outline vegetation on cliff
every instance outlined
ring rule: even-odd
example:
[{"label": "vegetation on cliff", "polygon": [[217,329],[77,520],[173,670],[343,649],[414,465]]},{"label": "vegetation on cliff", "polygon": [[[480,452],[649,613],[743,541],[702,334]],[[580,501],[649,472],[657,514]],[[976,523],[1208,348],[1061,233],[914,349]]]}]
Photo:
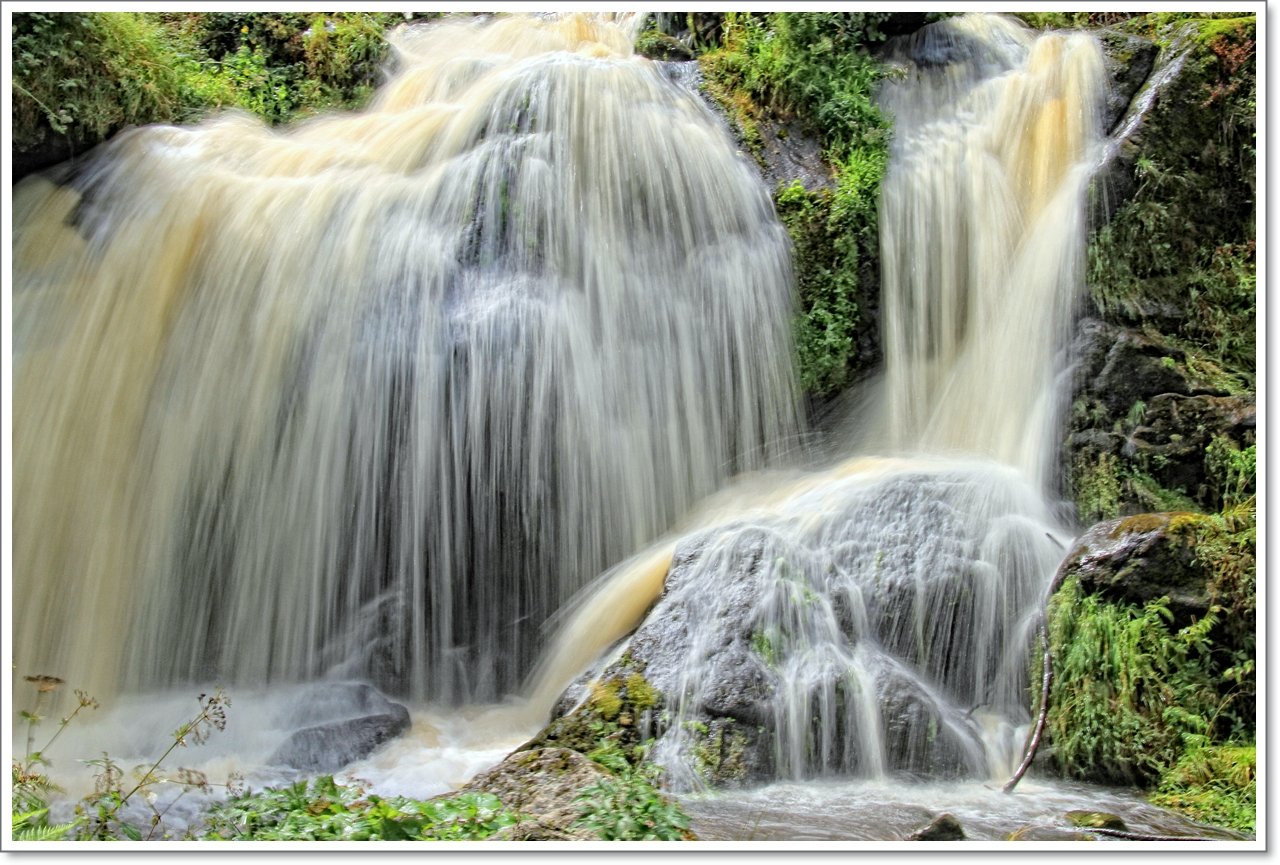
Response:
[{"label": "vegetation on cliff", "polygon": [[1252,391],[1256,375],[1255,326],[1256,100],[1255,17],[1174,21],[1161,25],[1145,18],[1126,21],[1126,28],[1152,34],[1167,58],[1183,57],[1179,83],[1181,98],[1159,100],[1151,109],[1135,169],[1138,185],[1134,194],[1094,236],[1090,249],[1090,286],[1100,310],[1110,319],[1155,331],[1218,371],[1217,381],[1230,392]]},{"label": "vegetation on cliff", "polygon": [[372,93],[388,51],[385,30],[406,20],[402,13],[80,12],[20,12],[13,15],[13,121],[15,153],[48,154],[36,167],[75,155],[103,141],[126,125],[193,122],[221,108],[241,108],[275,124],[330,109],[360,108]]},{"label": "vegetation on cliff", "polygon": [[[1120,522],[1112,535],[1160,531],[1167,549],[1156,569],[1159,577],[1176,583],[1179,561],[1204,573],[1208,613],[1177,622],[1169,594],[1140,605],[1103,591],[1087,592],[1080,577],[1069,576],[1050,604],[1050,634],[1054,676],[1049,703],[1049,730],[1057,765],[1069,775],[1096,782],[1137,784],[1158,789],[1157,801],[1188,811],[1193,816],[1252,832],[1256,792],[1251,767],[1256,725],[1256,512],[1252,497],[1215,515],[1184,513],[1136,516]],[[1236,768],[1216,772],[1229,763]]]},{"label": "vegetation on cliff", "polygon": [[886,164],[891,121],[874,102],[873,89],[884,68],[867,49],[886,38],[880,29],[890,13],[725,13],[723,44],[700,58],[709,93],[733,118],[745,147],[762,160],[761,122],[796,118],[821,140],[824,157],[834,176],[834,187],[807,188],[800,182],[782,185],[773,193],[778,212],[794,243],[798,306],[794,327],[799,376],[803,390],[814,396],[826,396],[850,384],[858,367],[857,344],[862,309],[878,289],[878,239],[876,231],[878,189]]},{"label": "vegetation on cliff", "polygon": [[[1123,144],[1103,202],[1114,210],[1093,232],[1088,251],[1088,280],[1094,309],[1107,323],[1142,335],[1146,354],[1163,362],[1171,373],[1163,382],[1150,375],[1151,393],[1133,394],[1125,405],[1109,405],[1104,393],[1079,393],[1070,418],[1069,487],[1085,520],[1155,509],[1188,508],[1212,512],[1223,504],[1216,486],[1179,482],[1203,473],[1220,475],[1223,459],[1250,459],[1255,452],[1251,426],[1223,425],[1197,411],[1174,411],[1163,421],[1161,448],[1120,446],[1148,423],[1152,397],[1171,390],[1181,394],[1251,401],[1256,385],[1256,17],[1222,13],[1126,13],[1113,29],[1152,40],[1161,50],[1156,70],[1134,100],[1144,106],[1137,134]],[[1193,453],[1175,454],[1166,442],[1204,437]],[[1203,460],[1203,472],[1168,468]],[[1179,424],[1179,414],[1198,415]],[[1112,432],[1114,444],[1099,447]]]}]

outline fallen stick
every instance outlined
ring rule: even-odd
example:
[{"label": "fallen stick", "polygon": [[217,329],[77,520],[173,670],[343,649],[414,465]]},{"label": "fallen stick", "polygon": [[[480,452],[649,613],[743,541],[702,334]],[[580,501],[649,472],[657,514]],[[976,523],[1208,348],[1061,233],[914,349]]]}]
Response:
[{"label": "fallen stick", "polygon": [[1027,745],[1022,763],[1014,775],[1001,790],[1007,794],[1012,792],[1032,763],[1042,737],[1047,715],[1052,670],[1051,665],[1051,654],[1047,612],[1042,612],[1040,619],[1040,630],[1044,643],[1042,690],[1040,700],[1040,709],[1034,732]]}]

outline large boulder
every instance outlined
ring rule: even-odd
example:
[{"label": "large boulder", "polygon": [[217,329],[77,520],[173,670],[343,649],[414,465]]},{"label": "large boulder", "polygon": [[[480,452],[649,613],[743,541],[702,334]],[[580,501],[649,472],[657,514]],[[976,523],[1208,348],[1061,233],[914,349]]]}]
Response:
[{"label": "large boulder", "polygon": [[380,746],[404,733],[411,725],[410,714],[404,706],[391,700],[370,685],[363,683],[336,683],[319,685],[300,700],[291,713],[288,725],[296,729],[276,751],[270,762],[313,774],[333,772],[357,760],[365,758]]},{"label": "large boulder", "polygon": [[1177,628],[1207,613],[1211,604],[1210,574],[1196,551],[1196,535],[1184,529],[1201,517],[1193,514],[1159,513],[1140,515],[1098,523],[1082,536],[1060,567],[1054,583],[1059,585],[1070,577],[1077,577],[1084,592],[1099,594],[1113,602],[1141,605],[1166,596]]},{"label": "large boulder", "polygon": [[[1026,713],[1022,686],[996,674],[1002,654],[1023,635],[1021,613],[1041,598],[1044,572],[1058,562],[1061,548],[1045,536],[1048,524],[1006,518],[1010,508],[1039,501],[1038,493],[996,473],[959,467],[951,472],[895,471],[833,482],[796,512],[775,524],[767,519],[734,522],[690,535],[677,545],[661,596],[621,652],[566,691],[557,716],[527,747],[562,747],[589,753],[605,741],[633,759],[650,759],[665,767],[673,789],[729,788],[818,774],[865,776],[891,770],[938,777],[986,775],[990,729]],[[983,558],[995,544],[1012,545],[1018,555]]]}]

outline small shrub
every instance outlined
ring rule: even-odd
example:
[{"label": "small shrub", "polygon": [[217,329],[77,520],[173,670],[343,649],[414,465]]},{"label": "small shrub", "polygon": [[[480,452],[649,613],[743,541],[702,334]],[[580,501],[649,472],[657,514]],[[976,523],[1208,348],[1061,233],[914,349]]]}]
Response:
[{"label": "small shrub", "polygon": [[36,702],[32,709],[21,713],[28,726],[25,759],[12,761],[12,779],[11,810],[14,840],[25,841],[62,840],[78,828],[76,822],[50,826],[48,819],[49,804],[52,796],[61,791],[41,769],[51,765],[47,754],[62,732],[83,708],[97,709],[97,700],[82,691],[75,691],[77,705],[71,715],[60,720],[58,728],[41,750],[33,751],[35,729],[44,718],[40,714],[48,703],[52,694],[64,682],[56,677],[40,675],[24,677],[26,681],[33,684],[37,690]]},{"label": "small shrub", "polygon": [[277,840],[300,841],[353,840],[483,840],[519,819],[494,794],[466,793],[423,801],[400,797],[384,799],[355,786],[340,786],[328,775],[280,788],[270,788],[257,793],[244,793],[212,807],[206,816],[207,826],[200,836],[200,840]]},{"label": "small shrub", "polygon": [[661,770],[651,764],[646,764],[637,769],[622,772],[613,778],[603,778],[583,790],[575,799],[581,815],[575,826],[592,830],[605,840],[640,841],[678,841],[687,837],[689,821],[679,806],[661,793],[657,787]]},{"label": "small shrub", "polygon": [[1245,832],[1254,832],[1256,825],[1256,748],[1250,745],[1239,747],[1209,747],[1188,751],[1177,764],[1163,775],[1158,791],[1149,798],[1152,803],[1182,811],[1199,821],[1226,826]]}]

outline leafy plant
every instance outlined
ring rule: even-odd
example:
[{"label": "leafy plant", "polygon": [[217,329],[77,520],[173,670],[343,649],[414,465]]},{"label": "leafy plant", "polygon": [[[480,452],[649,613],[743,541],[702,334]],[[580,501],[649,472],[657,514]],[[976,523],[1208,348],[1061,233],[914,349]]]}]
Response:
[{"label": "leafy plant", "polygon": [[1144,782],[1176,763],[1188,741],[1202,742],[1218,706],[1216,692],[1206,667],[1206,636],[1216,619],[1212,614],[1190,628],[1171,635],[1167,625],[1172,619],[1166,597],[1139,607],[1131,605],[1113,605],[1095,595],[1086,595],[1073,577],[1055,597],[1050,619],[1050,638],[1053,646],[1054,678],[1050,699],[1049,724],[1057,758],[1066,773],[1099,781]]},{"label": "leafy plant", "polygon": [[575,799],[581,816],[574,826],[590,829],[606,840],[649,840],[672,841],[685,839],[689,824],[688,818],[677,804],[658,791],[661,770],[651,764],[644,764],[632,770],[624,758],[617,765],[619,774],[611,778],[603,778],[583,790]]},{"label": "leafy plant", "polygon": [[280,788],[269,788],[256,794],[242,793],[212,807],[207,815],[207,827],[199,837],[203,840],[484,840],[519,818],[502,804],[494,794],[467,793],[421,801],[402,797],[382,798],[357,787],[339,785],[328,775]]},{"label": "leafy plant", "polygon": [[99,706],[96,700],[83,691],[76,691],[77,706],[69,716],[61,719],[57,730],[41,749],[33,751],[35,729],[43,718],[41,714],[51,695],[64,681],[53,676],[39,675],[23,677],[36,687],[37,695],[34,709],[20,713],[28,725],[26,755],[23,760],[13,759],[11,807],[14,840],[24,841],[57,840],[65,837],[76,828],[75,822],[51,826],[48,821],[49,803],[53,795],[61,791],[40,768],[51,765],[46,754],[70,722],[85,708],[95,709]]},{"label": "leafy plant", "polygon": [[333,108],[350,109],[363,105],[371,95],[388,52],[385,30],[406,21],[402,13],[260,13],[18,12],[13,17],[13,108],[15,148],[25,153],[62,138],[74,153],[100,142],[127,124],[195,121],[221,108],[236,107],[253,112],[273,125]]},{"label": "leafy plant", "polygon": [[1050,700],[1049,727],[1059,765],[1069,774],[1095,781],[1158,784],[1171,795],[1209,796],[1213,790],[1192,790],[1184,770],[1197,752],[1206,758],[1228,753],[1211,749],[1243,747],[1254,740],[1256,719],[1256,563],[1256,514],[1252,498],[1218,514],[1172,513],[1166,527],[1167,542],[1184,545],[1208,573],[1209,614],[1173,632],[1167,597],[1139,607],[1084,593],[1077,579],[1068,579],[1050,605],[1050,625],[1054,678]]},{"label": "leafy plant", "polygon": [[[153,764],[134,769],[134,784],[125,792],[124,772],[105,752],[101,759],[84,761],[100,770],[95,775],[95,793],[76,806],[77,819],[75,833],[75,840],[143,840],[141,828],[122,819],[121,813],[127,803],[138,793],[152,813],[147,840],[162,826],[164,814],[173,806],[172,801],[163,813],[155,808],[154,786],[171,781],[157,774],[162,764],[176,748],[202,744],[214,730],[224,730],[226,723],[226,709],[232,702],[219,687],[213,695],[199,694],[198,702],[200,710],[195,717],[181,725],[172,735],[174,742]],[[183,795],[193,789],[207,790],[210,785],[203,773],[181,768],[177,780],[183,787]]]},{"label": "leafy plant", "polygon": [[1242,503],[1252,496],[1256,485],[1256,444],[1242,449],[1226,435],[1215,435],[1205,450],[1206,471],[1217,487],[1216,491],[1227,507]]},{"label": "leafy plant", "polygon": [[775,204],[793,242],[798,306],[793,325],[801,387],[817,397],[845,387],[856,367],[860,293],[866,291],[878,257],[876,213],[879,185],[886,166],[890,121],[874,102],[873,91],[885,68],[867,50],[885,37],[879,28],[889,13],[725,13],[723,45],[700,58],[707,80],[707,92],[732,115],[746,147],[762,160],[759,123],[765,116],[796,117],[818,134],[835,179],[834,189],[806,190],[799,182],[775,191]]}]

